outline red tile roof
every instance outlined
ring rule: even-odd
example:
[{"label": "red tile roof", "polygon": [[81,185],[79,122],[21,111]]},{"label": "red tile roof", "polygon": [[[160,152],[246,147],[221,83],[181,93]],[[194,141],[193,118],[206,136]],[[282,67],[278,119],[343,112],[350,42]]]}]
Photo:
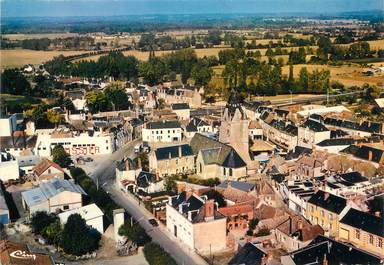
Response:
[{"label": "red tile roof", "polygon": [[37,176],[39,176],[43,174],[48,168],[53,167],[64,173],[64,170],[57,164],[50,160],[46,159],[42,159],[42,161],[34,167],[33,166],[33,170]]}]

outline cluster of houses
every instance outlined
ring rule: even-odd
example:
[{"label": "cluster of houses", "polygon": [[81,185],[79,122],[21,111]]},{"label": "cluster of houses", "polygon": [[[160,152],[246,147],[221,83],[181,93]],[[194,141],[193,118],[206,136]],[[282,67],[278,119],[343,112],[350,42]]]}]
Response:
[{"label": "cluster of houses", "polygon": [[[202,105],[202,91],[192,87],[172,87],[167,84],[151,87],[127,82],[125,89],[132,106],[130,110],[105,112],[94,114],[88,114],[84,90],[66,92],[75,107],[75,111],[61,110],[66,123],[52,128],[36,128],[33,122],[24,120],[21,114],[0,117],[0,141],[1,145],[0,180],[5,183],[30,183],[30,187],[21,192],[22,205],[28,216],[38,211],[56,213],[64,224],[71,213],[79,213],[89,225],[103,233],[103,213],[95,204],[83,205],[83,198],[87,195],[81,187],[65,177],[66,171],[51,160],[53,147],[61,145],[72,158],[111,154],[127,143],[137,139],[149,146],[146,159],[142,153],[135,158],[129,153],[116,163],[116,185],[121,191],[135,193],[139,198],[152,202],[154,215],[163,222],[172,235],[191,249],[205,256],[230,250],[235,253],[229,264],[347,264],[351,262],[377,264],[383,263],[384,210],[371,210],[370,201],[384,197],[384,124],[377,122],[359,120],[344,106],[326,107],[318,105],[306,105],[299,108],[281,108],[260,103],[243,104],[237,93],[232,92],[224,108]],[[0,223],[10,223],[9,212],[3,194],[0,192]],[[167,186],[170,180],[176,182],[171,192]],[[82,80],[65,80],[69,85]]]}]

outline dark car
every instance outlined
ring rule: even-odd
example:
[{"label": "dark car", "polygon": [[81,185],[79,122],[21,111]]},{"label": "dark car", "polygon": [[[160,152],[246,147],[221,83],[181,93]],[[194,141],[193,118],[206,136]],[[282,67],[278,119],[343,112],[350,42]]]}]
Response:
[{"label": "dark car", "polygon": [[157,227],[159,225],[158,222],[154,219],[149,219],[148,221],[153,227]]}]

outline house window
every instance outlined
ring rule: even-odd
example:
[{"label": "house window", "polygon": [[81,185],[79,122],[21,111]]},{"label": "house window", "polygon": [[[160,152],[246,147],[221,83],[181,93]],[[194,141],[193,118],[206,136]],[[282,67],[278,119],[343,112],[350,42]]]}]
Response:
[{"label": "house window", "polygon": [[355,230],[355,237],[358,239],[360,239],[360,231],[359,230]]},{"label": "house window", "polygon": [[233,169],[231,168],[229,168],[229,176],[232,176],[233,174]]},{"label": "house window", "polygon": [[377,242],[377,246],[380,248],[384,247],[383,246],[383,242],[382,238],[378,238]]},{"label": "house window", "polygon": [[333,215],[331,214],[328,215],[329,220],[333,220]]},{"label": "house window", "polygon": [[374,240],[373,235],[369,235],[369,243],[373,245]]},{"label": "house window", "polygon": [[64,205],[63,208],[64,210],[68,210],[69,209],[69,205]]},{"label": "house window", "polygon": [[324,210],[321,210],[320,213],[323,218],[324,216]]}]

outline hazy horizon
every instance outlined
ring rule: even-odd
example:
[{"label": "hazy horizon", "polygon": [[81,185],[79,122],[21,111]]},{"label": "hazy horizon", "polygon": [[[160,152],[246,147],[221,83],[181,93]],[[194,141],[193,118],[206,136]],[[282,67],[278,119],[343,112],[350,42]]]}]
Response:
[{"label": "hazy horizon", "polygon": [[128,0],[116,0],[112,1],[104,0],[1,0],[1,13],[2,17],[51,17],[92,16],[113,16],[136,15],[156,15],[209,14],[263,14],[268,13],[272,14],[299,13],[328,14],[345,12],[377,10],[383,10],[384,1],[380,0],[236,0]]}]

